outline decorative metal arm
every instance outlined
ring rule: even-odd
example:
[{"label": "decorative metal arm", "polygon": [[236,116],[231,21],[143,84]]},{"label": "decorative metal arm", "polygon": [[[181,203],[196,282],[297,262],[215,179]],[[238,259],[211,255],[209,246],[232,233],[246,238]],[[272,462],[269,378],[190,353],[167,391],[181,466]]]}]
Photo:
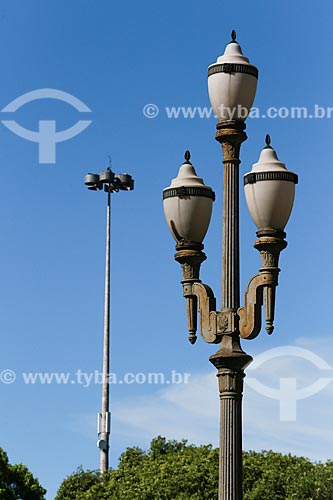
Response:
[{"label": "decorative metal arm", "polygon": [[253,339],[259,335],[261,328],[261,308],[264,303],[264,310],[266,326],[266,331],[271,334],[274,328],[275,292],[278,285],[278,275],[280,271],[278,264],[280,252],[287,246],[287,242],[283,238],[287,235],[282,231],[264,230],[257,232],[258,240],[254,243],[254,247],[260,252],[262,262],[262,266],[259,273],[250,279],[245,295],[244,306],[238,309],[240,335],[242,338]]},{"label": "decorative metal arm", "polygon": [[223,334],[232,330],[232,323],[235,316],[231,311],[216,311],[216,301],[213,292],[209,286],[201,283],[194,283],[192,287],[192,293],[198,298],[198,310],[200,313],[200,333],[204,340],[209,343],[215,343],[217,344],[221,342]]},{"label": "decorative metal arm", "polygon": [[253,339],[261,332],[261,310],[263,304],[267,332],[271,334],[274,328],[275,292],[278,285],[278,275],[280,270],[278,264],[280,252],[288,245],[284,239],[286,235],[283,231],[269,230],[257,231],[258,240],[254,243],[254,247],[260,252],[262,264],[258,274],[251,278],[245,293],[244,306],[239,308],[236,313],[230,310],[222,311],[216,311],[216,300],[212,289],[207,285],[202,283],[199,277],[201,263],[207,258],[203,251],[203,245],[197,243],[181,242],[176,246],[177,252],[174,258],[182,265],[183,275],[183,294],[186,299],[189,337],[189,341],[194,344],[197,338],[197,313],[200,312],[200,334],[207,343],[221,343],[223,334],[237,330],[242,338]]},{"label": "decorative metal arm", "polygon": [[196,334],[197,328],[197,312],[200,311],[200,333],[205,342],[217,344],[221,342],[223,333],[227,331],[231,324],[234,315],[231,311],[223,312],[216,311],[216,300],[212,289],[207,285],[202,283],[199,277],[201,263],[207,258],[202,251],[203,245],[201,244],[184,242],[179,244],[175,247],[178,251],[175,255],[175,259],[182,265],[183,275],[183,279],[181,282],[183,286],[183,294],[186,299],[189,336],[189,341],[194,344],[197,338]]},{"label": "decorative metal arm", "polygon": [[194,283],[201,283],[199,276],[201,263],[206,259],[206,255],[202,251],[203,245],[199,243],[192,243],[181,241],[176,246],[177,253],[175,255],[175,259],[181,264],[183,273],[183,279],[181,282],[183,286],[183,294],[186,299],[186,303],[188,324],[189,336],[188,338],[191,344],[195,343],[197,338],[196,334],[197,330],[197,297],[193,293],[192,288]]}]

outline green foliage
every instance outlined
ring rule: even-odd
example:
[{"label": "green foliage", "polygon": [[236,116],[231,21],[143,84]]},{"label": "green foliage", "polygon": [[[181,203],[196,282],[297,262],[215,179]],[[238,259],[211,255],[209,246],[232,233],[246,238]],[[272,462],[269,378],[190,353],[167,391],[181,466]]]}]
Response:
[{"label": "green foliage", "polygon": [[121,456],[118,469],[109,471],[104,477],[102,481],[98,481],[98,473],[85,472],[81,469],[64,480],[59,489],[55,500],[174,500],[210,500],[217,496],[218,460],[218,451],[212,449],[211,445],[197,447],[190,445],[185,441],[169,441],[159,436],[152,441],[150,449],[146,452],[136,447],[127,449]]},{"label": "green foliage", "polygon": [[[121,456],[118,469],[109,471],[100,481],[98,472],[84,471],[80,469],[63,481],[55,500],[211,500],[217,498],[218,478],[218,450],[209,446],[198,446],[188,445],[186,441],[169,441],[159,436],[153,440],[148,452],[136,447],[127,449]],[[259,453],[251,451],[243,453],[243,478],[244,500],[333,500],[333,462],[315,464],[305,458],[264,451]]]},{"label": "green foliage", "polygon": [[97,472],[89,471],[84,471],[82,467],[79,467],[75,473],[67,477],[62,483],[56,495],[55,500],[68,500],[85,498],[83,494],[89,490],[95,485],[100,485],[99,479],[99,475]]},{"label": "green foliage", "polygon": [[333,500],[333,462],[328,461],[326,464],[315,464],[303,457],[296,457],[289,454],[284,455],[270,451],[258,453],[252,451],[243,453],[243,478],[244,500]]},{"label": "green foliage", "polygon": [[39,482],[29,471],[23,464],[11,465],[8,460],[7,454],[0,447],[0,500],[44,500],[46,491],[39,483]]},{"label": "green foliage", "polygon": [[212,450],[211,446],[204,446],[196,447],[187,445],[185,440],[179,443],[175,441],[168,441],[164,438],[158,437],[152,441],[150,449],[146,453],[139,449],[128,449],[122,454],[118,469],[111,474],[106,486],[106,494],[105,498],[117,500],[207,500],[213,498],[217,493],[216,487],[218,455],[216,450]]}]

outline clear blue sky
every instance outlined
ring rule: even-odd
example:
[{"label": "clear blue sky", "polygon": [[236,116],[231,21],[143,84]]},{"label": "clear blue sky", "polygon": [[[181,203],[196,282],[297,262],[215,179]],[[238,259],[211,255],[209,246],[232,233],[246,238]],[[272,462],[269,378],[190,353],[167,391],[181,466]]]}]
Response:
[{"label": "clear blue sky", "polygon": [[[217,445],[217,387],[208,357],[215,349],[199,339],[193,348],[187,341],[185,307],[180,284],[181,270],[173,260],[174,245],[163,218],[161,191],[177,173],[185,149],[190,149],[197,171],[218,195],[205,245],[208,260],[202,266],[202,279],[213,287],[220,302],[221,207],[222,169],[220,147],[215,141],[215,119],[167,119],[165,106],[209,106],[207,91],[207,67],[222,53],[234,27],[244,52],[259,69],[259,82],[255,105],[263,109],[272,106],[333,106],[332,29],[333,4],[325,0],[315,9],[311,0],[301,2],[252,0],[237,2],[182,0],[130,2],[44,0],[7,0],[0,5],[1,109],[18,96],[35,89],[54,88],[73,94],[91,108],[92,125],[72,140],[58,144],[56,165],[38,164],[38,145],[19,138],[0,124],[0,163],[2,170],[0,189],[0,328],[1,342],[0,369],[15,370],[18,380],[10,385],[0,384],[0,445],[7,451],[11,462],[24,462],[48,490],[48,500],[53,499],[61,480],[80,466],[97,469],[99,460],[96,444],[96,415],[100,408],[101,385],[24,385],[21,372],[93,372],[101,369],[103,318],[105,195],[87,192],[83,184],[84,173],[104,170],[110,153],[114,171],[131,173],[136,181],[135,191],[112,196],[112,370],[120,376],[127,372],[191,372],[189,386],[117,385],[111,387],[113,416],[111,460],[113,467],[126,445],[148,447],[151,438],[159,434]],[[242,147],[242,174],[257,160],[268,131],[281,160],[300,176],[294,210],[287,228],[289,246],[282,254],[276,313],[276,329],[272,338],[263,333],[254,342],[243,342],[247,352],[255,356],[271,348],[288,345],[305,347],[333,365],[331,314],[333,182],[332,119],[248,119],[247,126],[248,140]],[[326,460],[332,451],[332,384],[319,394],[300,402],[296,422],[279,422],[278,401],[267,399],[246,386],[244,401],[244,448],[271,448]],[[66,103],[44,100],[22,106],[14,118],[24,127],[38,130],[38,120],[56,120],[59,131],[73,125],[82,116]],[[261,263],[253,245],[256,232],[241,195],[242,291]],[[270,385],[279,386],[279,376],[295,376],[302,388],[318,378],[306,361],[285,359],[264,366]],[[143,106],[154,102],[161,111],[155,119],[144,118]]]}]

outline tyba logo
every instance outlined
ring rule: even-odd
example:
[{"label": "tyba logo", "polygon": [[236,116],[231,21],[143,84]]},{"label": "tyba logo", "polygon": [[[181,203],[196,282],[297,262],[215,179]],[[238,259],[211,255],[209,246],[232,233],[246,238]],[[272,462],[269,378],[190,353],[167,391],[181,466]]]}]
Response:
[{"label": "tyba logo", "polygon": [[[13,120],[2,120],[2,123],[11,131],[15,134],[25,139],[39,144],[39,163],[48,164],[52,164],[56,163],[56,145],[57,143],[66,141],[74,137],[83,131],[91,124],[91,120],[79,120],[76,124],[69,128],[61,131],[56,131],[56,120],[39,120],[39,131],[30,130],[23,127]],[[14,100],[2,109],[2,112],[11,113],[15,112],[24,105],[33,101],[41,99],[53,99],[62,101],[68,103],[78,111],[86,113],[92,111],[83,102],[72,95],[61,90],[45,88],[28,92]]]}]

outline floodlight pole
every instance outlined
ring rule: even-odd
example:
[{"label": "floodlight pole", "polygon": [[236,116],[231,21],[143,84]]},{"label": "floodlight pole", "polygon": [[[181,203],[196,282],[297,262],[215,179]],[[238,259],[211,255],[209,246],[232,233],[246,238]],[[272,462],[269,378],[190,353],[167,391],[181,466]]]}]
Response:
[{"label": "floodlight pole", "polygon": [[102,388],[102,409],[98,416],[98,433],[99,439],[97,443],[100,450],[100,472],[101,476],[108,470],[109,466],[110,432],[111,417],[110,408],[110,390],[109,386],[110,370],[110,276],[111,232],[111,193],[121,190],[125,190],[129,191],[134,189],[134,182],[132,178],[129,174],[121,174],[115,175],[110,168],[100,174],[87,174],[85,177],[85,183],[89,190],[102,190],[104,185],[104,191],[107,192],[106,234],[106,254],[105,277],[104,317],[103,357]]},{"label": "floodlight pole", "polygon": [[109,187],[107,194],[106,232],[106,255],[105,278],[105,289],[104,312],[104,329],[103,352],[103,363],[102,386],[102,406],[101,419],[102,421],[100,439],[105,441],[105,446],[100,449],[100,470],[101,476],[109,467],[109,457],[110,421],[110,396],[109,383],[110,361],[110,251],[111,201],[111,193]]}]

